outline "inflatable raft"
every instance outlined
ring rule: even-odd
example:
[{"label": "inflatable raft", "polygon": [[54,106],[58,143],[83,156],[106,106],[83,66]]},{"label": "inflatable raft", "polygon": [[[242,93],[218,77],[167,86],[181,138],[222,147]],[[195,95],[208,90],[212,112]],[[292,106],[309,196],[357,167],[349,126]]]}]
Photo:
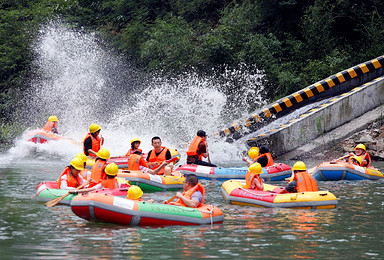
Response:
[{"label": "inflatable raft", "polygon": [[144,192],[169,191],[175,191],[173,190],[183,189],[184,176],[179,172],[173,172],[174,176],[154,175],[138,171],[120,170],[120,168],[117,176],[131,182],[131,185],[136,185],[140,187]]},{"label": "inflatable raft", "polygon": [[161,204],[157,204],[130,200],[110,195],[104,195],[105,194],[88,194],[76,196],[71,202],[72,211],[78,216],[89,221],[97,221],[113,223],[121,225],[146,226],[190,225],[197,225],[223,223],[224,218],[223,213],[218,207],[210,205],[204,205],[198,208],[192,208]]},{"label": "inflatable raft", "polygon": [[[238,179],[245,179],[248,168],[246,167],[231,168],[211,167],[199,165],[189,164],[184,164],[186,165],[179,166],[176,170],[186,175],[191,174],[196,174],[199,179],[215,179],[219,180]],[[291,176],[291,167],[286,164],[281,163],[277,163],[269,167],[263,168],[263,174],[260,175],[264,180],[268,182],[273,181],[281,181]]]},{"label": "inflatable raft", "polygon": [[350,180],[364,180],[368,179],[373,180],[384,178],[384,176],[379,170],[371,168],[367,168],[347,163],[348,162],[339,162],[335,163],[331,162],[325,162],[318,165],[312,174],[314,178],[318,181],[327,181]]},{"label": "inflatable raft", "polygon": [[[128,156],[121,156],[117,157],[112,157],[109,159],[107,161],[108,165],[110,163],[115,163],[118,167],[120,169],[127,169],[128,165]],[[169,149],[173,158],[177,158],[178,159],[174,161],[175,165],[180,159],[180,153],[175,149]],[[93,159],[88,159],[87,163],[86,164],[86,168],[91,169],[93,166],[95,162],[95,160]],[[152,163],[148,163],[149,168],[153,168],[153,167]],[[145,153],[144,158],[146,158],[146,154]]]},{"label": "inflatable raft", "polygon": [[26,134],[27,137],[29,142],[37,143],[41,144],[45,143],[49,141],[55,140],[66,139],[61,136],[57,134],[55,134],[51,132],[47,132],[41,129],[37,130],[31,131]]},{"label": "inflatable raft", "polygon": [[[36,188],[36,192],[37,200],[42,202],[46,202],[51,200],[62,196],[68,193],[68,190],[61,189],[57,189],[57,182],[42,182],[38,184]],[[91,193],[96,193],[111,194],[117,196],[122,196],[126,197],[129,186],[127,185],[125,189],[125,187],[121,189],[105,189],[94,191]],[[77,195],[74,194],[70,194],[59,202],[59,204],[70,205],[71,200]]]},{"label": "inflatable raft", "polygon": [[266,184],[264,184],[264,191],[243,188],[245,185],[245,181],[239,180],[229,180],[222,183],[221,192],[223,196],[230,204],[247,206],[268,207],[274,208],[276,207],[285,208],[308,209],[332,209],[337,207],[337,199],[333,194],[328,191],[307,192],[297,193],[277,194],[283,188]]}]

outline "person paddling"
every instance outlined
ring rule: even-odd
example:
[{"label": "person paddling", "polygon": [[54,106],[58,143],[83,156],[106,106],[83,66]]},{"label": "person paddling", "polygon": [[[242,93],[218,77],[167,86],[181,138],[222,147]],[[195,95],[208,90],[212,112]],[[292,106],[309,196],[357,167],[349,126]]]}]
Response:
[{"label": "person paddling", "polygon": [[71,160],[69,167],[68,165],[60,175],[58,179],[58,189],[63,189],[68,190],[75,189],[81,185],[86,182],[79,173],[83,170],[84,170],[84,164],[81,158],[77,157],[76,157]]},{"label": "person paddling", "polygon": [[248,160],[246,157],[243,157],[243,161],[247,162],[250,165],[257,162],[261,164],[262,167],[268,167],[273,165],[274,163],[273,159],[268,147],[266,146],[261,146],[259,150],[258,151],[259,155],[254,158],[253,161]]},{"label": "person paddling", "polygon": [[106,168],[107,162],[106,162],[110,157],[110,151],[105,148],[103,148],[97,152],[97,156],[98,156],[95,161],[95,163],[91,170],[90,182],[89,187],[92,187],[98,184],[101,180],[106,179],[105,166]]},{"label": "person paddling", "polygon": [[361,166],[369,168],[367,167],[369,167],[371,163],[371,159],[369,154],[367,153],[365,145],[360,143],[353,149],[355,149],[355,153],[350,153],[350,155],[351,157],[357,155],[355,156],[359,156],[361,159]]},{"label": "person paddling", "polygon": [[[187,164],[194,164],[207,166],[212,167],[217,167],[217,166],[211,163],[210,160],[208,149],[207,138],[206,132],[202,130],[199,130],[194,138],[191,143],[187,152]],[[208,158],[209,162],[202,161],[203,157]]]}]

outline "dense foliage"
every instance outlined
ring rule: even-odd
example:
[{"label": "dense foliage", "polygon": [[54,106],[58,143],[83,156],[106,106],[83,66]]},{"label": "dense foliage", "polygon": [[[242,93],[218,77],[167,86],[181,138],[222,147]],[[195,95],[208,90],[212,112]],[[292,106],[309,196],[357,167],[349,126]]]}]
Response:
[{"label": "dense foliage", "polygon": [[309,0],[305,1],[289,0],[187,0],[7,0],[0,2],[0,100],[1,126],[2,132],[9,128],[9,121],[14,102],[27,86],[26,81],[30,73],[32,54],[30,47],[40,24],[59,16],[75,27],[103,32],[117,50],[145,70],[160,69],[167,73],[179,73],[193,67],[203,73],[209,68],[226,66],[235,67],[242,64],[254,65],[265,71],[270,85],[270,94],[277,98],[283,96],[337,72],[365,61],[384,54],[384,5],[378,0]]}]

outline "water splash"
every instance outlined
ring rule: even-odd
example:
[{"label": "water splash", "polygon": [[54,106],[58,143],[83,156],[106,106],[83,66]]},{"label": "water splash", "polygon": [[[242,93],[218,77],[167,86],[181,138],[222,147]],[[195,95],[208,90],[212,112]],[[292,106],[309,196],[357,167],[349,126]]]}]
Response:
[{"label": "water splash", "polygon": [[[147,75],[129,66],[125,60],[108,50],[108,46],[101,42],[95,34],[76,31],[54,21],[42,28],[34,48],[36,53],[35,76],[31,82],[32,86],[24,101],[26,112],[32,116],[27,120],[27,124],[42,127],[49,115],[56,115],[60,122],[59,129],[61,134],[79,141],[85,136],[91,123],[98,123],[102,128],[102,133],[106,141],[104,146],[110,150],[112,155],[123,155],[129,149],[130,141],[134,136],[142,139],[141,148],[145,151],[151,150],[150,139],[154,136],[160,136],[165,146],[178,148],[185,152],[185,143],[190,142],[199,129],[203,129],[208,133],[214,132],[241,116],[246,116],[250,110],[261,107],[267,102],[263,99],[264,88],[262,83],[264,76],[260,71],[254,70],[249,74],[250,69],[243,66],[244,70],[226,70],[217,76],[202,76],[195,73],[185,73],[173,78],[165,78],[155,75]],[[210,141],[211,158],[219,163],[236,156],[246,148],[242,145],[236,147],[221,140]],[[46,146],[48,152],[52,150],[55,155],[62,147],[56,149]],[[72,155],[77,148],[65,148]],[[63,152],[62,157],[69,157],[68,152]]]}]

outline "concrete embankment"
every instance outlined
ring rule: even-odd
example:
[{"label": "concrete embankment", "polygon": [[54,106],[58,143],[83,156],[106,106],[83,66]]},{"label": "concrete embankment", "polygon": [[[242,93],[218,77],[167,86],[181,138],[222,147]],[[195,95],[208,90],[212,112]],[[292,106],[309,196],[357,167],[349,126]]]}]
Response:
[{"label": "concrete embankment", "polygon": [[[384,78],[380,76],[384,74],[383,68],[384,64],[384,56],[363,64],[374,64],[375,73],[372,72],[368,78],[365,73],[355,73],[358,67],[363,71],[364,66],[361,64],[350,69],[346,70],[351,77],[347,80],[343,80],[343,94],[338,91],[338,96],[334,96],[325,103],[280,126],[247,141],[248,146],[259,146],[265,144],[269,146],[274,156],[280,156],[285,159],[297,158],[320,149],[325,149],[355,133],[379,118],[384,114],[382,106],[384,103]],[[317,92],[318,101],[326,95],[321,92]],[[308,88],[302,91],[308,95]],[[323,86],[319,83],[315,83],[314,86]],[[316,97],[312,90],[312,97]],[[374,79],[369,77],[377,75]],[[330,82],[327,78],[324,82]],[[331,87],[329,89],[324,92],[331,91]],[[292,96],[297,97],[295,92]],[[342,72],[335,75],[342,75]],[[356,86],[360,82],[363,84]],[[365,81],[370,78],[369,82]]]}]

